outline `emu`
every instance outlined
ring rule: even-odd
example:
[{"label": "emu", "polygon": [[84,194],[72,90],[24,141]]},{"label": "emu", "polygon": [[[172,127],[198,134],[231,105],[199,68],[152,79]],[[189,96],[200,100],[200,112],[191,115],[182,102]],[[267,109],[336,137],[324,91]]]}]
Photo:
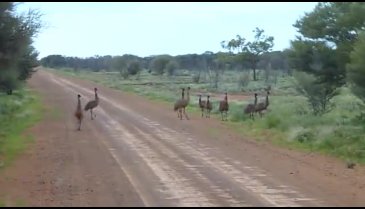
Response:
[{"label": "emu", "polygon": [[[94,88],[95,95],[95,99],[88,102],[84,108],[85,112],[86,111],[90,110],[91,116],[91,120],[93,120],[93,109],[97,107],[99,103],[99,98],[97,92],[97,88]],[[97,116],[95,115],[94,115],[95,117]]]},{"label": "emu", "polygon": [[189,118],[187,114],[186,113],[186,108],[189,104],[190,100],[190,96],[189,91],[190,91],[190,87],[188,87],[187,90],[187,98],[181,99],[177,101],[176,102],[174,108],[175,111],[178,110],[180,114],[180,120],[182,120],[182,111],[184,114],[186,119],[189,120]]},{"label": "emu", "polygon": [[250,114],[250,118],[253,119],[254,119],[254,115],[257,103],[257,93],[255,93],[254,96],[255,97],[254,104],[251,103],[247,105],[245,109],[244,108],[244,113],[246,114]]},{"label": "emu", "polygon": [[228,99],[227,96],[227,92],[225,92],[225,95],[224,100],[220,101],[219,108],[220,113],[221,111],[222,121],[224,120],[223,113],[225,113],[225,120],[227,120],[227,113],[229,109]]},{"label": "emu", "polygon": [[79,94],[77,95],[78,101],[76,110],[74,114],[78,121],[79,125],[78,129],[80,132],[81,128],[81,123],[83,118],[83,114],[81,106],[81,100],[80,102],[81,95]]},{"label": "emu", "polygon": [[267,92],[266,98],[265,102],[262,102],[258,104],[257,105],[255,109],[256,114],[258,112],[260,115],[261,118],[263,114],[262,111],[266,110],[269,105],[269,96],[270,92],[268,90]]}]

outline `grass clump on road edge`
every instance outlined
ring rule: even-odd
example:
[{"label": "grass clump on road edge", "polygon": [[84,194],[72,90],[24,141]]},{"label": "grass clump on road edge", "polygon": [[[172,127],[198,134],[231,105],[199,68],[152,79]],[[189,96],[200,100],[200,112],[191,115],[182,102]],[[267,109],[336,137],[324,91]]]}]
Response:
[{"label": "grass clump on road edge", "polygon": [[41,103],[38,95],[28,89],[24,89],[22,90],[16,91],[11,95],[7,95],[0,92],[0,170],[5,167],[9,166],[16,156],[22,152],[26,147],[28,143],[32,141],[32,136],[24,133],[26,130],[37,122],[42,118]]}]

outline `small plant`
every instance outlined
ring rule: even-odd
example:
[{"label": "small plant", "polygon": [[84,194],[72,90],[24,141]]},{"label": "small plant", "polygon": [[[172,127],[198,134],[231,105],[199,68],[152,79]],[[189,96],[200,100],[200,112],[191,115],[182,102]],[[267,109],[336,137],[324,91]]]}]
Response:
[{"label": "small plant", "polygon": [[308,130],[303,130],[305,131],[300,132],[296,137],[295,139],[299,142],[302,143],[312,142],[313,141],[315,137],[313,133],[312,132]]},{"label": "small plant", "polygon": [[271,129],[274,128],[278,127],[281,122],[280,118],[276,117],[278,116],[271,115],[267,117],[266,123],[267,127]]},{"label": "small plant", "polygon": [[239,79],[238,84],[240,88],[242,88],[248,86],[248,85],[250,81],[250,77],[249,73],[245,73],[239,77]]},{"label": "small plant", "polygon": [[199,83],[200,79],[200,74],[194,74],[192,78],[193,83]]},{"label": "small plant", "polygon": [[129,75],[129,72],[128,71],[123,69],[123,70],[120,71],[120,73],[123,79],[128,79]]}]

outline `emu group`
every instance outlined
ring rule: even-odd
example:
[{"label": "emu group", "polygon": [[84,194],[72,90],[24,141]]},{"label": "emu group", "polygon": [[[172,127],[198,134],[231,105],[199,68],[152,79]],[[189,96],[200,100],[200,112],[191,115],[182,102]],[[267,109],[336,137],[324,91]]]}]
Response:
[{"label": "emu group", "polygon": [[[94,117],[96,117],[95,113],[93,116],[93,109],[97,107],[99,103],[99,98],[97,92],[97,88],[94,88],[95,96],[94,100],[92,100],[87,103],[84,108],[84,111],[86,111],[90,110],[91,118],[92,121]],[[81,104],[81,100],[80,102],[81,95],[79,94],[77,95],[78,103],[77,101],[77,106],[76,110],[74,114],[78,121],[78,129],[80,132],[81,128],[81,123],[83,118],[83,114]]]},{"label": "emu group", "polygon": [[[266,100],[263,102],[257,103],[257,93],[254,94],[255,99],[253,104],[248,104],[244,109],[244,114],[249,114],[252,119],[254,118],[254,114],[259,113],[261,117],[263,112],[269,105],[269,95],[271,91],[267,90]],[[177,116],[182,120],[183,113],[185,117],[188,121],[190,119],[186,113],[186,108],[189,104],[190,100],[190,87],[187,87],[187,95],[185,99],[185,88],[181,88],[182,92],[181,98],[176,101],[174,105],[174,111],[177,111]],[[210,113],[213,108],[212,102],[209,100],[211,95],[207,95],[207,100],[202,100],[202,95],[198,95],[199,97],[199,107],[201,110],[202,117],[204,117],[204,113],[206,118],[210,118]],[[93,109],[97,107],[99,103],[99,98],[97,92],[97,88],[94,88],[95,96],[94,100],[89,101],[84,107],[84,111],[90,110],[91,121],[97,116],[93,113]],[[221,113],[222,121],[227,120],[227,118],[229,107],[227,91],[225,93],[224,99],[219,102],[219,112]],[[78,94],[77,97],[77,106],[76,110],[74,114],[78,121],[78,130],[81,130],[81,124],[83,117],[83,113],[80,99],[82,95]]]},{"label": "emu group", "polygon": [[[263,111],[265,111],[269,105],[269,97],[270,91],[268,88],[267,91],[266,100],[263,102],[257,103],[257,93],[254,94],[255,99],[253,104],[251,103],[247,105],[244,109],[244,113],[249,115],[251,119],[254,119],[254,114],[258,112],[262,118]],[[174,105],[174,111],[177,111],[178,117],[181,121],[183,113],[185,117],[188,121],[189,118],[185,110],[189,104],[190,100],[190,87],[187,87],[187,95],[185,99],[185,88],[181,88],[182,92],[181,98],[176,101]],[[202,96],[200,93],[198,105],[201,110],[201,115],[203,118],[205,113],[206,118],[210,118],[210,113],[213,108],[212,102],[209,100],[211,95],[207,95],[207,100],[202,100]],[[227,120],[227,116],[229,107],[227,92],[225,92],[224,99],[219,102],[219,112],[221,113],[222,121]]]}]

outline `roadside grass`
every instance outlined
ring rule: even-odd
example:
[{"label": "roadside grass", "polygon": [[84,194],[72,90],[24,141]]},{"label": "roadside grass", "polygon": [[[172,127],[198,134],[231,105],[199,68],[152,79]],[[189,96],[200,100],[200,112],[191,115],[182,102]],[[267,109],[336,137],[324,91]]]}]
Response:
[{"label": "roadside grass", "polygon": [[34,141],[32,136],[24,133],[26,130],[37,122],[42,118],[41,103],[38,95],[28,89],[24,89],[22,90],[16,91],[11,95],[7,95],[0,93],[0,170],[10,165],[17,155],[21,153],[26,147],[30,142]]},{"label": "roadside grass", "polygon": [[[360,118],[364,105],[361,100],[354,96],[347,87],[343,87],[340,94],[333,99],[335,106],[331,111],[321,116],[313,116],[305,97],[298,94],[293,86],[293,77],[283,76],[278,76],[275,83],[270,83],[271,87],[270,106],[264,116],[255,115],[255,120],[252,120],[242,112],[248,103],[253,103],[253,99],[238,101],[230,101],[229,120],[226,124],[243,135],[260,140],[268,141],[279,146],[288,147],[311,152],[317,152],[327,155],[335,156],[346,161],[350,161],[365,164],[365,120]],[[116,72],[95,72],[81,71],[75,72],[65,69],[51,71],[67,76],[71,76],[94,81],[103,85],[143,96],[149,99],[163,102],[172,106],[174,101],[180,97],[180,88],[190,86],[192,90],[190,103],[188,111],[200,117],[200,110],[198,106],[198,93],[222,93],[226,91],[237,94],[248,94],[259,93],[259,101],[264,101],[265,93],[264,89],[269,84],[264,81],[250,82],[244,87],[238,85],[239,79],[238,72],[226,72],[221,80],[218,89],[214,89],[203,75],[202,83],[194,83],[192,78],[193,74],[186,72],[179,76],[159,76],[148,74],[145,70],[140,74],[139,79],[132,77],[125,80]],[[219,101],[212,98],[213,105],[212,118],[220,119],[220,114],[218,110]]]}]

